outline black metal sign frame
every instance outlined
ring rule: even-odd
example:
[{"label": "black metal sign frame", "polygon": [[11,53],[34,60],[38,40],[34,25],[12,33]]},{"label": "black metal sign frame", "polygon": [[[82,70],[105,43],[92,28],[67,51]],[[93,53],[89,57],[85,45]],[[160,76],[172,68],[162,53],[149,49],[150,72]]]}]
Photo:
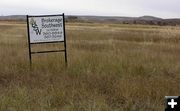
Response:
[{"label": "black metal sign frame", "polygon": [[[64,12],[63,14],[53,15],[45,15],[35,16],[31,16],[27,15],[27,25],[28,39],[29,54],[30,67],[31,65],[32,67],[32,55],[35,54],[51,53],[58,52],[64,52],[65,63],[67,67],[68,63],[67,65],[68,61],[67,63],[67,52],[66,43],[66,39],[65,24],[65,19]],[[30,40],[29,24],[29,18],[32,17],[51,17],[52,16],[62,16],[63,18],[63,28],[64,34],[63,32],[64,36],[64,41],[59,41],[45,42],[39,42],[31,43]],[[49,43],[64,43],[64,49],[62,50],[50,50],[44,51],[32,52],[31,49],[31,45],[36,44],[48,44]]]}]

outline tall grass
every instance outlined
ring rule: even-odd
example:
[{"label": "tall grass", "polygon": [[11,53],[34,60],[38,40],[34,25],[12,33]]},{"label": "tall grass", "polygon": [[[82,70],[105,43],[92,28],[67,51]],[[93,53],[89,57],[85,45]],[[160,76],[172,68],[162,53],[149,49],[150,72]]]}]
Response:
[{"label": "tall grass", "polygon": [[[180,94],[180,87],[178,84],[180,81],[180,45],[179,47],[180,34],[179,27],[164,27],[154,26],[132,25],[109,24],[68,23],[66,31],[67,32],[68,66],[69,67],[65,68],[64,59],[64,55],[60,53],[41,55],[33,55],[33,67],[31,72],[29,68],[28,52],[26,28],[26,24],[1,24],[0,26],[0,96],[0,111],[160,111],[164,110],[164,96],[169,95],[176,95]],[[33,50],[47,50],[51,48],[62,48],[64,47],[57,45],[33,46]]]}]

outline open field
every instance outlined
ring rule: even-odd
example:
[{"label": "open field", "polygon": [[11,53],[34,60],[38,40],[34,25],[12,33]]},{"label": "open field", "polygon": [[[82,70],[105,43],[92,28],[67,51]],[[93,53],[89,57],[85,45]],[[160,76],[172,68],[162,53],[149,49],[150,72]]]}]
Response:
[{"label": "open field", "polygon": [[[180,26],[173,27],[167,26],[166,27],[142,25],[101,24],[95,23],[67,23],[66,25],[68,57],[68,67],[65,69],[63,54],[59,53],[44,55],[33,55],[33,66],[32,71],[29,70],[28,51],[26,28],[26,24],[19,23],[6,23],[0,22],[0,104],[0,111],[164,111],[164,96],[169,95],[180,95]],[[33,46],[33,50],[45,50],[53,48],[62,48],[62,45],[54,44],[56,45]]]}]

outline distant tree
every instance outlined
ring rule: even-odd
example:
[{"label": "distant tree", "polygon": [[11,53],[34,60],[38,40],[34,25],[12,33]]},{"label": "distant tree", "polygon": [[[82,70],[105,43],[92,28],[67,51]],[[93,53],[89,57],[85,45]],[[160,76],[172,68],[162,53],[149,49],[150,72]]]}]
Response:
[{"label": "distant tree", "polygon": [[154,25],[156,24],[152,21],[149,21],[148,24],[150,25]]},{"label": "distant tree", "polygon": [[129,22],[127,21],[123,21],[123,24],[129,24]]},{"label": "distant tree", "polygon": [[76,16],[69,16],[68,19],[73,19],[71,20],[78,19],[78,17]]},{"label": "distant tree", "polygon": [[78,21],[78,17],[76,16],[68,16],[67,18],[67,22],[73,22]]},{"label": "distant tree", "polygon": [[158,20],[157,25],[162,26],[162,22],[160,20],[159,22]]}]

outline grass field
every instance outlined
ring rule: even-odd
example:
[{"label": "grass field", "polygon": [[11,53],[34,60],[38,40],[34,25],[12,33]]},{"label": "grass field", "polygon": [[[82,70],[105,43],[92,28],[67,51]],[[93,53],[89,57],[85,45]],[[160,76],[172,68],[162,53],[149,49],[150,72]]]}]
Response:
[{"label": "grass field", "polygon": [[[26,24],[18,23],[5,23],[1,22],[0,25],[0,103],[0,111],[164,111],[164,96],[171,95],[180,95],[180,27],[174,27],[166,26],[162,27],[158,26],[138,25],[105,24],[91,23],[67,23],[66,26],[67,39],[68,59],[68,67],[65,68],[63,53],[46,54],[33,56],[33,66],[31,72],[29,68],[27,39],[26,28]],[[56,44],[48,45],[33,46],[33,50],[43,50],[63,48],[62,45]]]}]

